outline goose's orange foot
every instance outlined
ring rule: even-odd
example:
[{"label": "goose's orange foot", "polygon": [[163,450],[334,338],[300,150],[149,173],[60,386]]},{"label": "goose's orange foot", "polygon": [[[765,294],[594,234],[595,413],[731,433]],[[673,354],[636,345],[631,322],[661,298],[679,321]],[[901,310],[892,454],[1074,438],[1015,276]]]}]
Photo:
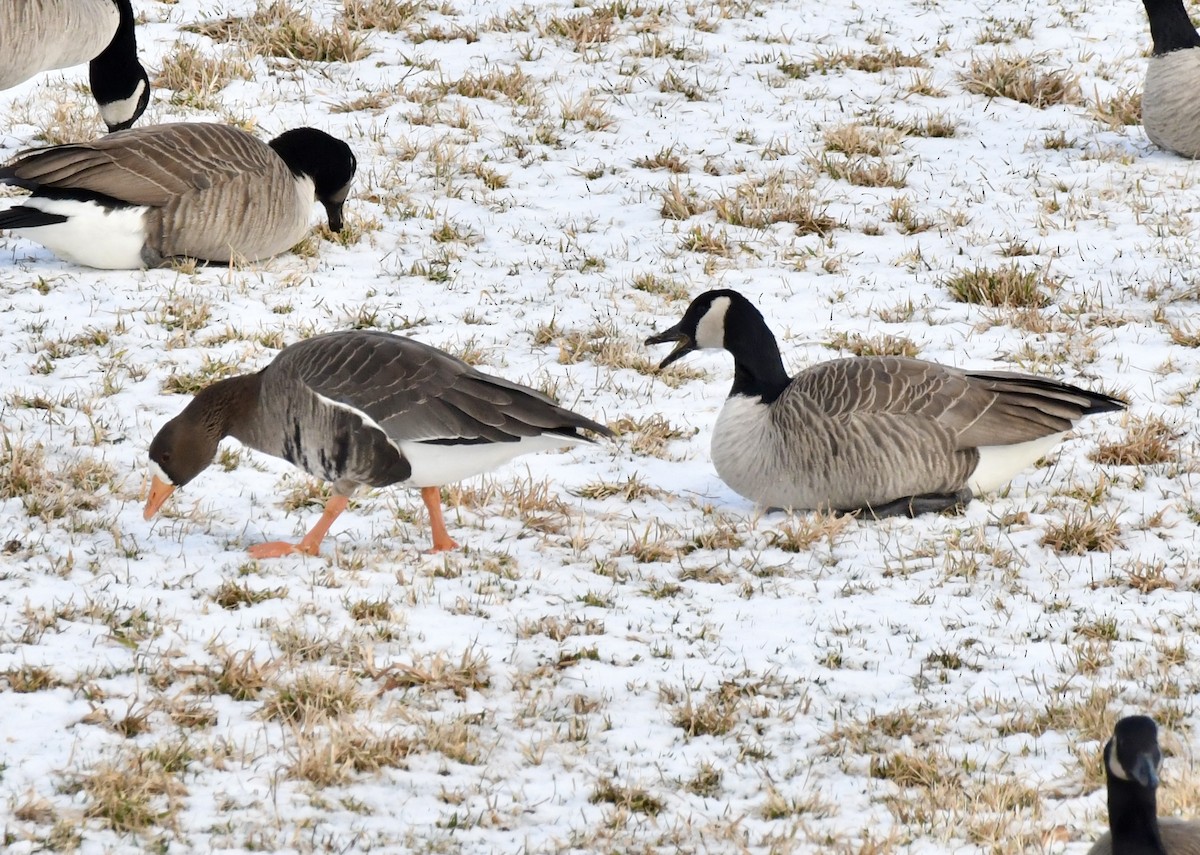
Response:
[{"label": "goose's orange foot", "polygon": [[246,550],[252,558],[260,559],[278,558],[298,553],[305,554],[306,551],[291,543],[278,541],[253,545]]},{"label": "goose's orange foot", "polygon": [[453,550],[458,548],[459,544],[447,535],[443,538],[438,538],[435,533],[433,546],[422,554],[436,554],[441,552]]}]

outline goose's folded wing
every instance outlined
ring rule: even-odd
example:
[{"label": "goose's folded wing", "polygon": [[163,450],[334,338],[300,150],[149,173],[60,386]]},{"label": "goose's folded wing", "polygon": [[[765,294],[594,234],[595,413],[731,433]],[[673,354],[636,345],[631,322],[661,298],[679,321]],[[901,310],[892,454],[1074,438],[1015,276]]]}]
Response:
[{"label": "goose's folded wing", "polygon": [[191,192],[207,189],[233,176],[246,173],[263,173],[277,166],[278,156],[265,144],[235,127],[206,123],[174,123],[115,132],[90,143],[49,147],[25,151],[0,169],[0,181],[34,190],[49,188],[57,190],[95,193],[131,204],[163,206],[172,199]]},{"label": "goose's folded wing", "polygon": [[1067,430],[1084,414],[1124,408],[1124,404],[1116,399],[1048,379],[1007,372],[968,372],[919,360],[885,357],[837,360],[814,367],[798,375],[793,385],[829,417],[854,419],[864,414],[933,421],[956,437],[959,448],[1016,444]]},{"label": "goose's folded wing", "polygon": [[350,336],[338,334],[313,338],[294,354],[294,369],[305,384],[317,394],[363,413],[382,427],[393,440],[455,443],[508,442],[548,432],[575,437],[578,427],[608,435],[608,429],[555,404],[550,398],[525,387],[483,374],[449,354],[407,338],[365,331]]}]

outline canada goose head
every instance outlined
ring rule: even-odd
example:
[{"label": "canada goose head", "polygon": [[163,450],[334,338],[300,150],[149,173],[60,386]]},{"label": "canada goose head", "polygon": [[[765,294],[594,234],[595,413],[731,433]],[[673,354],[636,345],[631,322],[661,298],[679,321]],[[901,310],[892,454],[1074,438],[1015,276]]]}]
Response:
[{"label": "canada goose head", "polygon": [[660,362],[659,369],[664,368],[692,351],[699,349],[730,349],[726,339],[736,337],[740,323],[744,323],[748,315],[757,317],[760,323],[765,323],[757,309],[738,292],[727,289],[707,291],[695,299],[688,307],[681,321],[663,332],[646,339],[645,345],[652,345],[675,342],[677,346]]},{"label": "canada goose head", "polygon": [[220,440],[229,434],[231,424],[244,415],[256,400],[258,375],[245,375],[216,382],[198,393],[183,411],[160,429],[150,444],[151,489],[144,508],[144,520],[151,519],[176,489],[187,484],[214,461]]},{"label": "canada goose head", "polygon": [[135,33],[135,21],[130,0],[114,0],[119,12],[119,25],[109,45],[89,63],[89,84],[109,132],[127,129],[133,125],[148,106],[151,90],[148,74],[138,60]]},{"label": "canada goose head", "polygon": [[307,176],[312,180],[316,197],[326,209],[331,230],[337,232],[343,229],[342,208],[357,167],[356,157],[345,142],[317,129],[303,127],[290,130],[273,139],[269,144],[296,176]]},{"label": "canada goose head", "polygon": [[1112,736],[1105,748],[1104,754],[1107,776],[1123,781],[1135,783],[1152,797],[1159,783],[1158,773],[1161,765],[1162,756],[1157,739],[1157,728],[1153,719],[1141,715],[1125,717],[1117,722]]}]

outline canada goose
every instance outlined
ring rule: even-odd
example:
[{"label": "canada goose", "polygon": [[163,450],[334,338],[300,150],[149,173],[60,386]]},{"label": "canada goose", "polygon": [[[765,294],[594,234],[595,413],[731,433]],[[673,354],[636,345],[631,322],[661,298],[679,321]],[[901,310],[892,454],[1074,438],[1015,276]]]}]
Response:
[{"label": "canada goose", "polygon": [[1200,157],[1200,102],[1195,96],[1200,77],[1200,36],[1191,21],[1182,0],[1143,0],[1149,20],[1154,50],[1148,64],[1142,100],[1142,116],[1144,128],[1150,140],[1160,147],[1190,158]]},{"label": "canada goose", "polygon": [[266,144],[236,127],[206,123],[174,123],[123,130],[92,142],[30,149],[0,168],[0,181],[31,189],[32,195],[15,207],[0,212],[0,228],[40,243],[68,261],[96,268],[119,269],[162,266],[178,256],[219,263],[238,258],[254,261],[288,250],[308,232],[314,198],[325,206],[331,230],[342,229],[342,207],[357,165],[349,145],[315,128],[289,130]]},{"label": "canada goose", "polygon": [[150,93],[149,79],[137,56],[135,22],[130,0],[0,0],[0,91],[15,86],[41,72],[89,62],[90,85],[109,132],[129,128],[147,107]]},{"label": "canada goose", "polygon": [[590,441],[580,430],[611,437],[609,429],[555,404],[551,399],[529,388],[478,372],[457,358],[417,341],[383,332],[363,330],[328,333],[286,347],[260,372],[218,381],[200,392],[189,405],[158,432],[149,449],[153,478],[143,517],[149,521],[176,487],[187,484],[213,461],[220,439],[228,435],[261,452],[280,457],[333,484],[333,494],[320,519],[298,545],[274,541],[249,550],[255,558],[279,557],[296,551],[316,555],[324,535],[359,486],[379,487],[400,483],[418,487],[430,515],[434,552],[455,548],[442,519],[439,486],[494,469],[521,454]]},{"label": "canada goose", "polygon": [[1149,716],[1128,716],[1118,721],[1103,753],[1105,767],[1110,831],[1101,836],[1091,848],[1088,855],[1200,855],[1200,822],[1157,816],[1156,795],[1161,757],[1155,722]]},{"label": "canada goose", "polygon": [[966,505],[974,494],[997,488],[1049,450],[1081,415],[1123,409],[1122,401],[1050,380],[1006,372],[965,371],[920,360],[888,357],[864,357],[835,360],[809,368],[793,378],[786,373],[776,341],[760,313],[741,293],[716,289],[693,300],[680,323],[646,340],[647,345],[676,342],[676,347],[659,365],[663,368],[695,349],[723,348],[733,353],[734,383],[714,429],[711,452],[717,473],[735,492],[767,507],[861,511],[877,516],[912,515]]}]

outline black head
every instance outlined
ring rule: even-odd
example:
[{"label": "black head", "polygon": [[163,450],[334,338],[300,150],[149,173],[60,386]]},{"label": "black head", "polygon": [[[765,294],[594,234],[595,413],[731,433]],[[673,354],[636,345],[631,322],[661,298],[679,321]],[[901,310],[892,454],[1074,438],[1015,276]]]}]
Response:
[{"label": "black head", "polygon": [[110,132],[127,129],[133,125],[147,107],[151,90],[148,75],[138,59],[135,32],[135,21],[129,0],[115,0],[120,16],[118,28],[110,44],[89,63],[89,83],[94,97],[100,108],[101,115]]},{"label": "black head", "polygon": [[304,127],[287,131],[268,143],[296,176],[308,176],[313,181],[316,198],[326,208],[330,230],[339,231],[343,228],[342,208],[357,167],[356,157],[345,142],[317,129]]},{"label": "black head", "polygon": [[732,344],[738,340],[743,330],[748,328],[757,334],[760,327],[765,328],[765,322],[757,308],[738,292],[728,289],[719,289],[706,292],[693,300],[679,323],[661,333],[646,339],[646,345],[676,342],[676,346],[660,364],[661,369],[696,349],[723,348],[733,350]]},{"label": "black head", "polygon": [[1145,790],[1153,792],[1159,784],[1158,774],[1162,758],[1161,751],[1157,739],[1157,727],[1152,718],[1138,715],[1123,718],[1116,723],[1113,735],[1105,749],[1106,774],[1112,778],[1135,783]]}]

